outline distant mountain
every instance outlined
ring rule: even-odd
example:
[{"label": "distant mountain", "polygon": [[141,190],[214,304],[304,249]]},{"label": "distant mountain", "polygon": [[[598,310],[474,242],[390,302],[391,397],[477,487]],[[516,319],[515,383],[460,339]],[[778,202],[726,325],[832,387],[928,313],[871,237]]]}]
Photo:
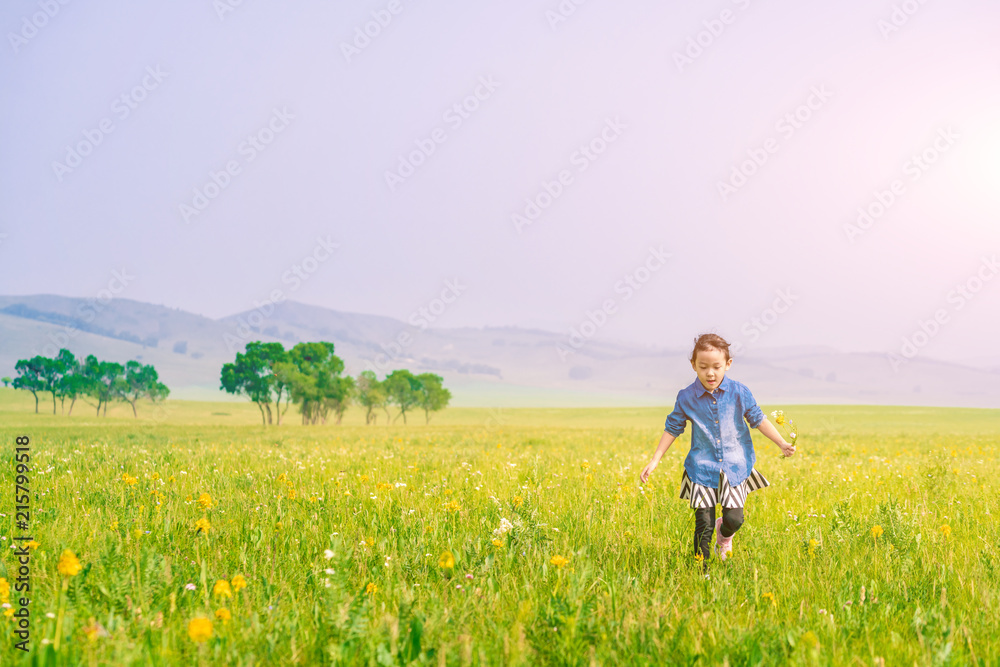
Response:
[{"label": "distant mountain", "polygon": [[[572,348],[565,333],[513,327],[420,328],[389,317],[341,312],[289,301],[215,320],[176,309],[119,298],[106,302],[50,295],[0,296],[0,375],[14,375],[15,361],[41,353],[51,357],[63,346],[80,356],[91,355],[122,362],[132,359],[154,364],[175,398],[217,399],[229,397],[219,391],[219,369],[251,340],[278,341],[289,347],[300,341],[332,340],[352,376],[367,368],[381,375],[398,367],[440,373],[454,392],[454,405],[510,406],[615,405],[669,405],[679,389],[695,380],[687,358],[691,352],[594,339]],[[762,404],[815,403],[856,403],[993,407],[1000,405],[1000,371],[941,362],[919,356],[894,369],[882,354],[844,353],[825,346],[746,350],[735,360],[729,376],[747,383]]]}]

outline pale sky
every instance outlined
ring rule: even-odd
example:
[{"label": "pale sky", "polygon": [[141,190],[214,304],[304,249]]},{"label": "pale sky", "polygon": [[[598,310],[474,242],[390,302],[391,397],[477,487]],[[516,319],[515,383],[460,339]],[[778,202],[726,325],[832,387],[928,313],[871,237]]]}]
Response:
[{"label": "pale sky", "polygon": [[[568,332],[610,302],[595,336],[684,348],[698,332],[715,331],[749,346],[829,345],[844,351],[895,352],[931,318],[940,322],[921,350],[930,358],[970,360],[1000,333],[1000,187],[1000,4],[987,0],[812,3],[748,0],[693,3],[638,1],[439,3],[406,1],[269,3],[257,0],[186,3],[99,3],[11,0],[2,6],[0,172],[0,293],[94,296],[122,269],[131,277],[120,296],[219,317],[248,309],[271,294],[329,308],[406,319],[457,282],[459,295],[433,323],[442,326],[519,325]],[[852,230],[860,207],[878,215]]]}]

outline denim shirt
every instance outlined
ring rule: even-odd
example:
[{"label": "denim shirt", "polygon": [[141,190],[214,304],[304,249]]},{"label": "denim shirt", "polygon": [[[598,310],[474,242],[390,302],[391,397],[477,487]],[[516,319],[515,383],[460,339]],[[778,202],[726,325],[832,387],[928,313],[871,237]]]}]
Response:
[{"label": "denim shirt", "polygon": [[698,379],[678,393],[673,410],[666,419],[665,430],[676,437],[683,433],[687,420],[692,424],[691,449],[683,464],[692,482],[712,488],[717,488],[720,470],[724,471],[731,485],[737,486],[748,477],[755,463],[755,454],[748,426],[755,428],[763,421],[764,416],[748,388],[743,384],[726,376],[714,393],[708,392]]}]

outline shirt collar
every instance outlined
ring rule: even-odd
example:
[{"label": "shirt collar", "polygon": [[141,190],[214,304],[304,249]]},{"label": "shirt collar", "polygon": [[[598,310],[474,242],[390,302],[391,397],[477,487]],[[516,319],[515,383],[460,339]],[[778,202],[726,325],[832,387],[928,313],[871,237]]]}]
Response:
[{"label": "shirt collar", "polygon": [[[696,397],[700,398],[702,395],[710,393],[706,390],[699,379],[696,379],[694,384],[696,389]],[[730,378],[726,374],[716,391],[724,392],[729,388],[730,382]]]}]

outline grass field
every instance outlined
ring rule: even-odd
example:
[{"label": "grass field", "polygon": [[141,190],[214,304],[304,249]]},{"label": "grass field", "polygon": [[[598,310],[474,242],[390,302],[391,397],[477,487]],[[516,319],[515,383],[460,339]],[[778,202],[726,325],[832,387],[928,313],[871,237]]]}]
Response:
[{"label": "grass field", "polygon": [[773,485],[751,495],[730,561],[711,561],[707,580],[692,553],[693,512],[676,496],[690,434],[675,443],[643,489],[637,477],[654,449],[669,409],[447,409],[426,424],[420,412],[409,423],[364,427],[362,414],[349,412],[342,426],[301,426],[291,410],[281,427],[261,427],[256,407],[248,403],[167,403],[159,407],[140,404],[139,420],[123,405],[99,419],[87,404],[77,404],[72,417],[35,413],[32,396],[0,389],[0,432],[5,454],[0,473],[0,575],[13,585],[18,575],[14,550],[15,437],[31,438],[31,603],[30,653],[14,650],[16,618],[1,616],[0,665],[569,664],[887,664],[998,664],[1000,563],[995,526],[1000,507],[993,477],[1000,440],[1000,411],[856,406],[778,406],[795,418],[800,433],[797,456],[780,460],[777,447],[754,432],[758,467]]}]

